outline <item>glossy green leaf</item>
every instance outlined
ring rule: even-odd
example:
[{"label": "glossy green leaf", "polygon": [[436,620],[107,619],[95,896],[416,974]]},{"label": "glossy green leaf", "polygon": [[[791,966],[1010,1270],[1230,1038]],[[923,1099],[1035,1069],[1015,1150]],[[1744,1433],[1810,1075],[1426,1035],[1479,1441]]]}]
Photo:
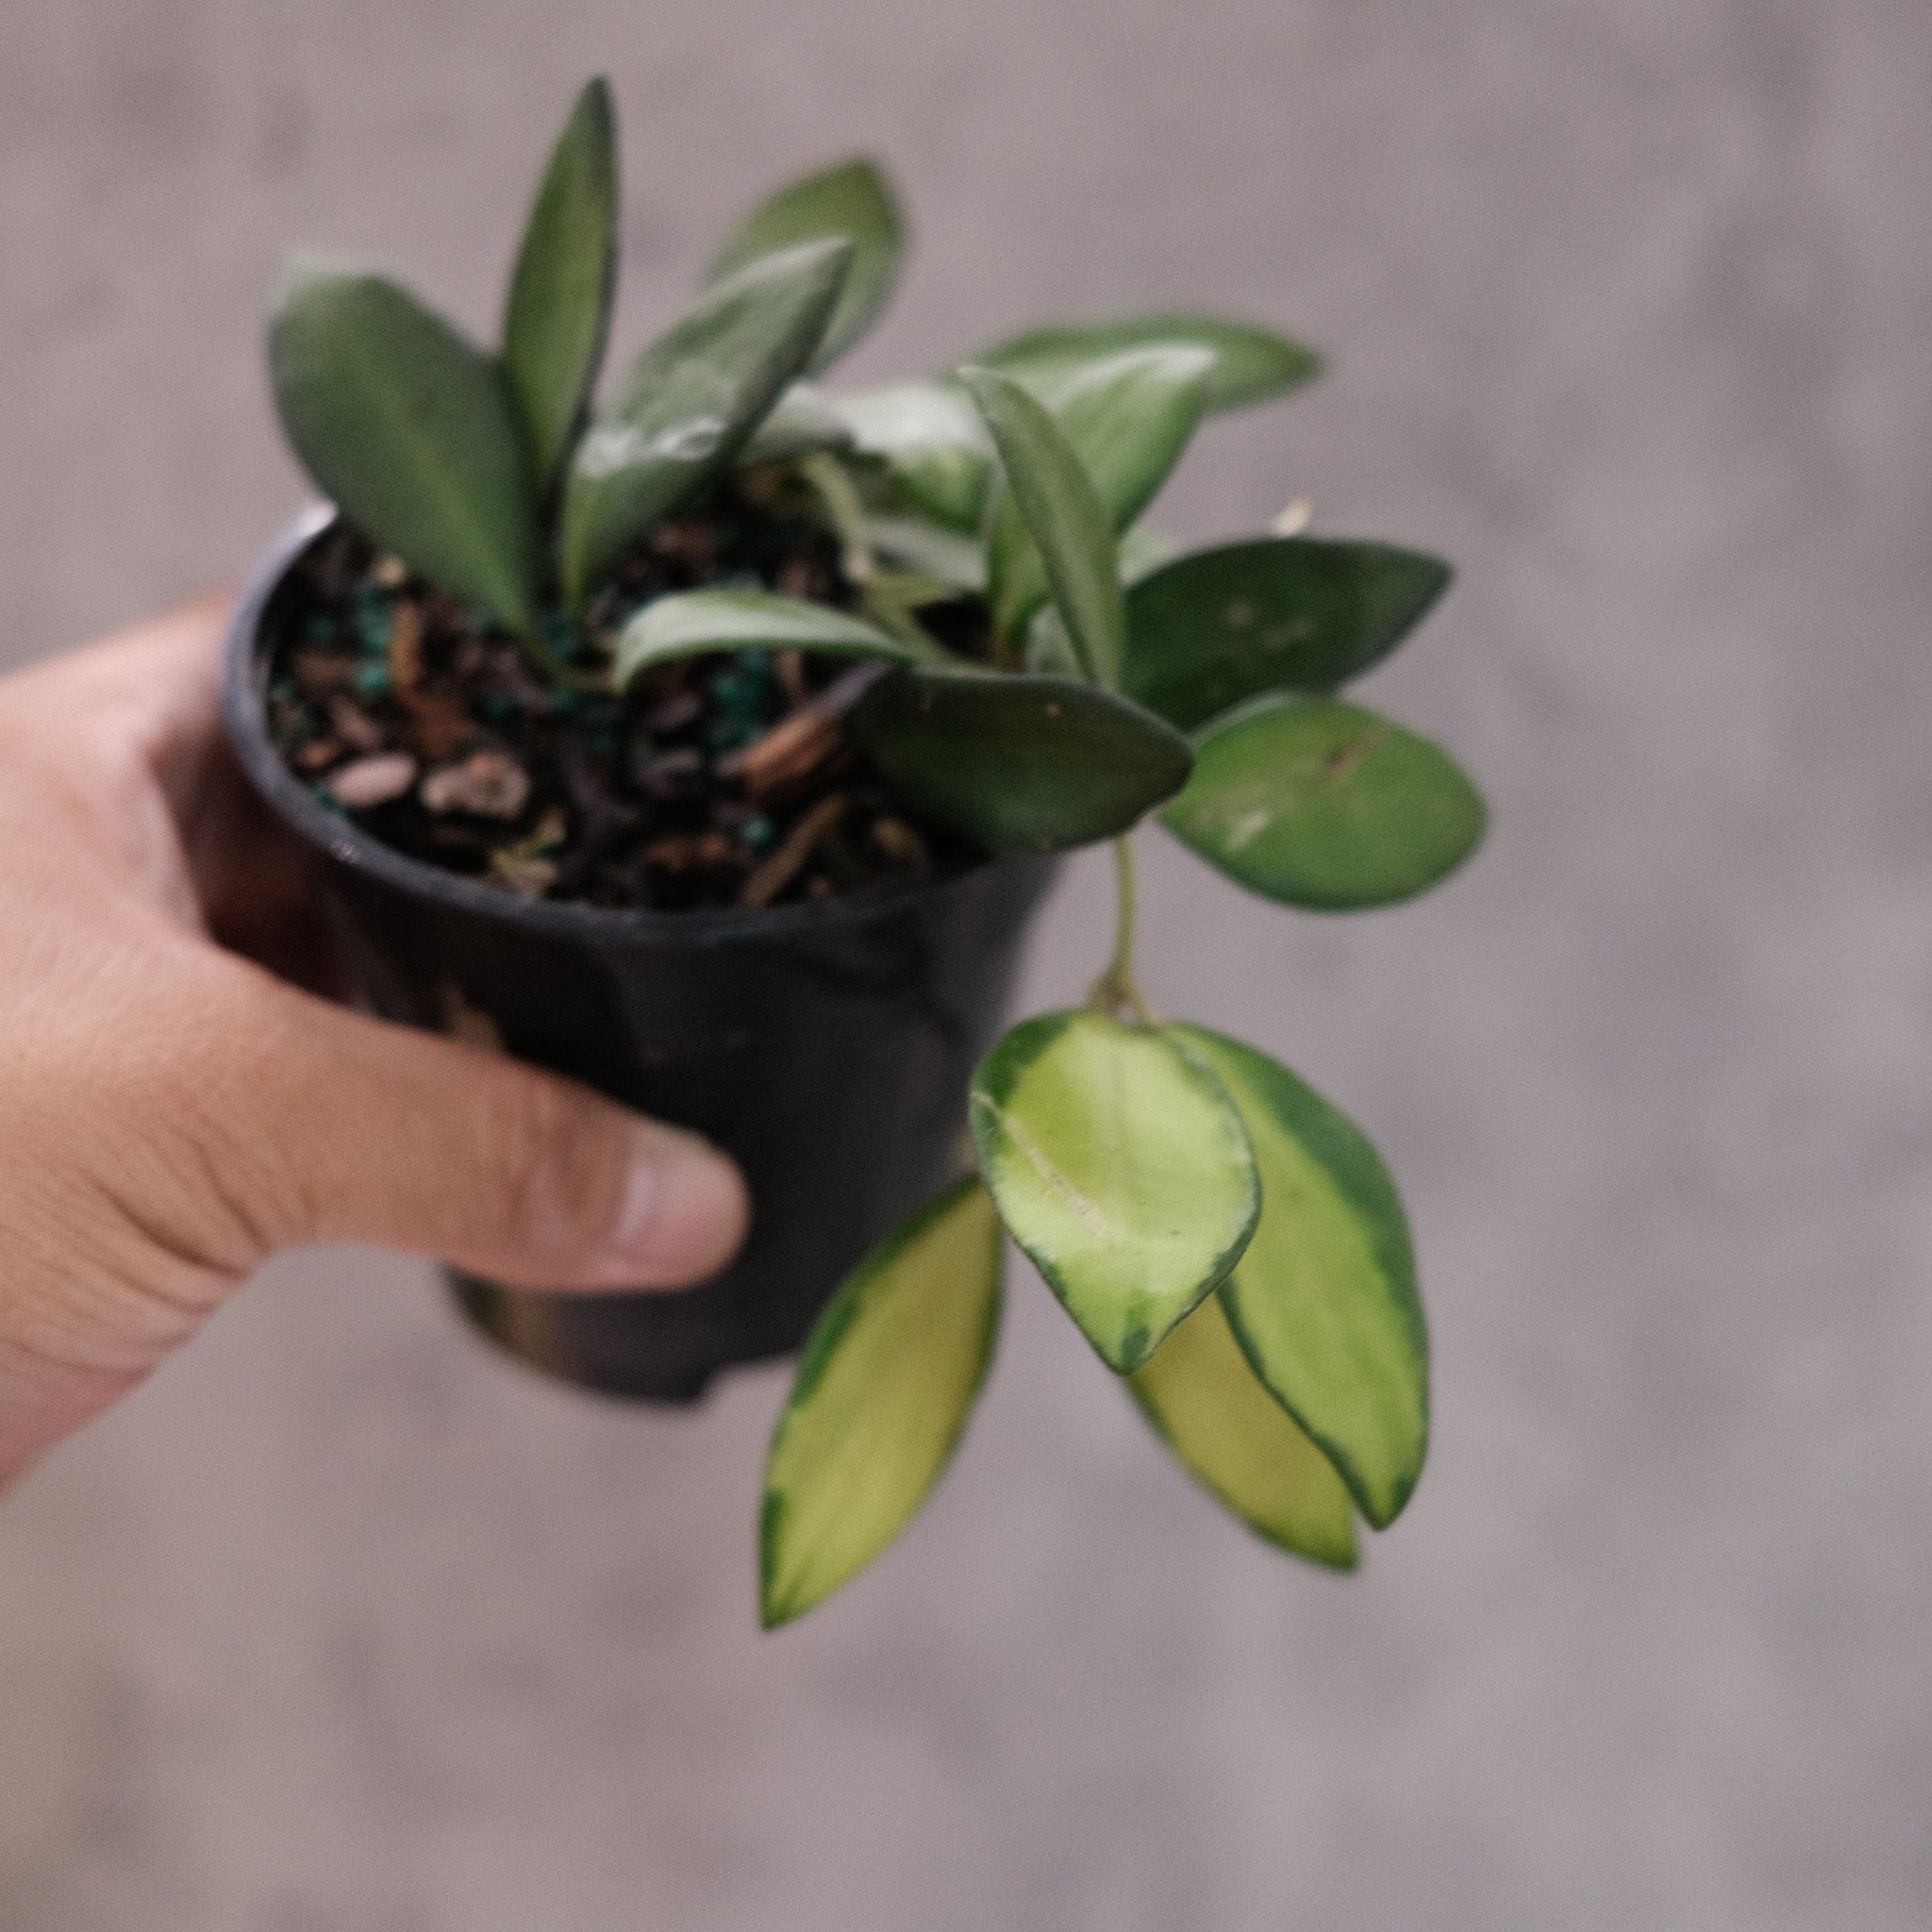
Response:
[{"label": "glossy green leaf", "polygon": [[670,659],[718,651],[786,649],[915,663],[936,657],[852,615],[823,605],[761,591],[715,590],[664,594],[644,605],[621,630],[614,648],[613,679],[621,690],[641,672]]},{"label": "glossy green leaf", "polygon": [[804,1614],[836,1591],[891,1544],[918,1509],[950,1461],[978,1393],[992,1354],[1000,1310],[1004,1245],[991,1200],[975,1177],[959,1181],[879,1244],[835,1293],[809,1337],[768,1457],[760,1541],[762,1621],[768,1629]]},{"label": "glossy green leaf", "polygon": [[852,447],[852,431],[827,397],[811,383],[794,382],[785,391],[739,452],[737,461],[741,465],[790,461],[824,451],[842,451]]},{"label": "glossy green leaf", "polygon": [[[1199,348],[1167,345],[1134,351],[1086,367],[1056,395],[1050,407],[1117,532],[1127,527],[1154,497],[1186,447],[1200,416],[1210,355]],[[995,628],[1004,636],[1016,635],[1048,594],[1049,576],[1014,494],[1008,488],[995,495],[987,541]]]},{"label": "glossy green leaf", "polygon": [[1407,1224],[1393,1183],[1372,1144],[1352,1123],[1288,1070],[1257,1050],[1196,1025],[1168,1029],[1213,1068],[1244,1120],[1260,1175],[1263,1209],[1255,1236],[1219,1293],[1241,1346],[1261,1381],[1331,1457],[1371,1524],[1383,1528],[1402,1510],[1422,1470],[1428,1434],[1428,1344]]},{"label": "glossy green leaf", "polygon": [[981,1172],[1008,1231],[1030,1257],[1104,1360],[1121,1374],[1140,1369],[1173,1328],[1224,1278],[1250,1240],[1261,1205],[1258,1180],[1241,1120],[1216,1077],[1201,1059],[1162,1033],[1085,1009],[1043,1015],[1014,1027],[981,1062],[971,1086],[970,1121]]},{"label": "glossy green leaf", "polygon": [[525,447],[498,365],[401,287],[374,274],[299,263],[284,276],[269,324],[270,368],[279,414],[290,441],[313,480],[355,526],[438,586],[478,603],[507,627],[526,632],[535,624],[539,543],[535,504]]},{"label": "glossy green leaf", "polygon": [[1194,851],[1241,885],[1270,899],[1312,909],[1343,910],[1390,904],[1417,894],[1451,873],[1479,843],[1487,815],[1480,796],[1443,750],[1374,712],[1335,700],[1275,694],[1262,697],[1214,721],[1195,736],[1196,765],[1187,790],[1163,814],[1163,822]]},{"label": "glossy green leaf", "polygon": [[1207,408],[1214,411],[1248,406],[1287,392],[1320,373],[1320,360],[1313,352],[1270,330],[1220,318],[1184,313],[1165,313],[1044,327],[1015,337],[974,358],[1049,393],[1092,361],[1131,349],[1175,343],[1202,347],[1213,353],[1214,365],[1208,383]]},{"label": "glossy green leaf", "polygon": [[1127,1385],[1141,1408],[1178,1460],[1208,1491],[1266,1541],[1337,1570],[1353,1570],[1357,1561],[1355,1519],[1349,1491],[1323,1452],[1257,1380],[1235,1339],[1218,1295],[1211,1295],[1178,1325]]},{"label": "glossy green leaf", "polygon": [[1037,675],[1079,678],[1081,671],[1058,611],[1050,603],[1036,611],[1027,625],[1024,660],[1026,671]]},{"label": "glossy green leaf", "polygon": [[[971,368],[959,372],[990,428],[1005,468],[1006,487],[1042,561],[1047,581],[1084,675],[1097,684],[1116,685],[1124,648],[1124,608],[1117,572],[1113,522],[1067,437],[1048,410],[1018,384],[993,372]],[[989,558],[996,614],[1003,601],[998,559]],[[1024,612],[1002,634],[1015,635]]]},{"label": "glossy green leaf", "polygon": [[870,517],[865,525],[869,542],[877,556],[965,592],[983,593],[986,581],[985,550],[975,539],[921,518]]},{"label": "glossy green leaf", "polygon": [[641,353],[611,406],[599,415],[577,445],[569,469],[562,513],[561,559],[565,593],[575,606],[657,520],[731,458],[809,358],[832,312],[852,253],[849,242],[824,240],[764,257],[709,291],[676,325]]},{"label": "glossy green leaf", "polygon": [[[1026,625],[1023,659],[1028,671],[1050,675],[1079,676],[1079,666],[1057,609],[1049,601],[1034,611]],[[1140,574],[1158,567],[1175,554],[1175,547],[1169,539],[1141,524],[1123,534],[1116,548],[1123,583],[1131,584]],[[984,590],[984,574],[975,588]]]},{"label": "glossy green leaf", "polygon": [[1121,533],[1117,548],[1118,570],[1124,585],[1130,587],[1170,562],[1180,554],[1180,545],[1165,533],[1144,523],[1139,523]]},{"label": "glossy green leaf", "polygon": [[1155,497],[1185,450],[1200,419],[1212,358],[1205,350],[1186,345],[1158,345],[1124,353],[1087,367],[1056,392],[1050,407],[1108,508],[1117,533],[1127,529]]},{"label": "glossy green leaf", "polygon": [[617,268],[618,165],[614,111],[608,83],[600,75],[583,89],[554,148],[526,225],[508,294],[504,329],[504,366],[540,491],[552,487],[580,426],[605,349]]},{"label": "glossy green leaf", "polygon": [[1165,563],[1133,584],[1128,593],[1124,689],[1183,729],[1191,729],[1235,704],[1271,689],[1327,692],[1382,659],[1433,606],[1451,581],[1451,567],[1435,557],[1382,543],[1292,537],[1253,540],[1196,552]]},{"label": "glossy green leaf", "polygon": [[967,834],[993,852],[1043,852],[1078,846],[1124,831],[1186,783],[1191,755],[1186,740],[1145,711],[1079,680],[965,670],[898,672],[872,688],[854,713],[851,726],[874,763],[894,787],[931,816]]},{"label": "glossy green leaf", "polygon": [[853,250],[851,270],[812,363],[815,368],[831,362],[865,332],[889,299],[898,275],[905,244],[905,225],[891,185],[876,161],[855,158],[790,184],[766,200],[740,224],[713,260],[707,280],[717,282],[773,251],[832,237],[847,239]]},{"label": "glossy green leaf", "polygon": [[992,447],[976,408],[955,386],[935,382],[911,382],[838,398],[835,406],[851,427],[858,449],[885,464],[892,480],[920,512],[957,529],[977,535],[982,526],[992,463]]}]

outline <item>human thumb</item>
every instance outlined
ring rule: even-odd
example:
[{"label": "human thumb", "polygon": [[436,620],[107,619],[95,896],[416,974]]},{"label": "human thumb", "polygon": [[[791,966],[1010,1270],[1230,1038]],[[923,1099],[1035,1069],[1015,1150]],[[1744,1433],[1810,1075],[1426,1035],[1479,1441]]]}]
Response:
[{"label": "human thumb", "polygon": [[673,1287],[698,1281],[723,1266],[741,1242],[750,1215],[746,1189],[735,1166],[698,1136],[634,1114],[580,1085],[494,1053],[352,1012],[273,982],[258,981],[262,1009],[254,1035],[244,1107],[275,1171],[267,1246],[347,1239],[421,1252],[514,1286],[558,1290]]}]

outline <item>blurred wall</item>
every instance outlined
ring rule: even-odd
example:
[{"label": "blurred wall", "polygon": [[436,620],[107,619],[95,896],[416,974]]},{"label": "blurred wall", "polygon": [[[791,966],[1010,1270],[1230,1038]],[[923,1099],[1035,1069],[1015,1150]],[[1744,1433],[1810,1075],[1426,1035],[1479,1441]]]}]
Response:
[{"label": "blurred wall", "polygon": [[[258,318],[279,253],[294,242],[385,258],[481,328],[551,127],[588,71],[617,79],[629,200],[623,344],[676,303],[724,221],[778,176],[858,145],[891,158],[922,227],[911,279],[852,375],[927,368],[1039,315],[1182,301],[1277,318],[1334,353],[1318,393],[1204,434],[1166,517],[1185,536],[1252,528],[1305,490],[1325,528],[1404,537],[1455,556],[1461,586],[1373,696],[1451,743],[1488,785],[1496,828],[1479,866],[1416,908],[1333,923],[1247,902],[1150,835],[1150,978],[1158,997],[1279,1052],[1356,1113],[1389,1152],[1413,1208],[1436,1339],[1437,1442],[1413,1508],[1348,1583],[1277,1561],[1194,1496],[1022,1271],[995,1383],[953,1476],[902,1548],[795,1632],[753,1634],[751,1511],[779,1373],[742,1376],[692,1419],[625,1414],[523,1379],[464,1341],[415,1264],[338,1252],[278,1263],[186,1358],[0,1506],[0,1923],[20,1932],[1080,1931],[1917,1927],[1932,1921],[1932,1454],[1924,1422],[1932,1360],[1932,23],[1922,0],[1083,0],[953,8],[338,0],[19,0],[0,12],[0,641],[15,661],[70,644],[242,566],[302,493],[264,404]],[[1084,860],[1041,926],[1028,998],[1074,993],[1103,949],[1106,872]]]}]

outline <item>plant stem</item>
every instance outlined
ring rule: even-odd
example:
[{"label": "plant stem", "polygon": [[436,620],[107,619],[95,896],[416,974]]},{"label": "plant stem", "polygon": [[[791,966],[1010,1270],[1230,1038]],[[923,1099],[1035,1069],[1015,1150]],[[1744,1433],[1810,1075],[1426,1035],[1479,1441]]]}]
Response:
[{"label": "plant stem", "polygon": [[888,591],[891,573],[883,573],[876,575],[861,589],[860,605],[861,613],[883,629],[941,662],[955,657],[919,621],[914,608],[899,601]]},{"label": "plant stem", "polygon": [[865,525],[864,507],[849,475],[835,458],[821,451],[799,459],[799,473],[819,496],[842,549],[842,567],[853,584],[863,586],[877,571]]},{"label": "plant stem", "polygon": [[517,649],[530,671],[544,684],[584,692],[607,692],[610,688],[609,679],[600,674],[581,672],[564,662],[544,639],[531,632],[512,633]]},{"label": "plant stem", "polygon": [[1137,909],[1137,879],[1130,835],[1123,835],[1114,840],[1117,884],[1117,920],[1114,948],[1108,965],[1089,992],[1088,1006],[1117,1017],[1123,1014],[1137,1024],[1147,1025],[1158,1024],[1134,975],[1133,959]]},{"label": "plant stem", "polygon": [[863,504],[848,473],[827,453],[818,452],[800,459],[798,471],[819,497],[841,548],[841,565],[849,580],[858,589],[862,614],[888,632],[941,660],[951,655],[924,628],[911,608],[891,594],[889,586],[900,574],[881,569],[872,550]]}]

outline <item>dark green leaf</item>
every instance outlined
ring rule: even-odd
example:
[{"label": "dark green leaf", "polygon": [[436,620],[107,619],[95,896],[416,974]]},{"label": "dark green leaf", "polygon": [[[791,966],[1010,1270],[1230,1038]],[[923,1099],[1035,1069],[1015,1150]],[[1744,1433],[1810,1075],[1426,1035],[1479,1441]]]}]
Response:
[{"label": "dark green leaf", "polygon": [[1199,346],[1213,352],[1215,363],[1208,384],[1207,406],[1211,411],[1244,407],[1286,392],[1318,375],[1321,363],[1313,352],[1267,329],[1218,318],[1178,312],[1044,327],[1013,338],[974,359],[1050,391],[1087,363],[1126,350],[1171,342]]},{"label": "dark green leaf", "polygon": [[534,626],[539,541],[533,492],[524,446],[499,367],[405,290],[377,275],[297,264],[285,277],[273,307],[269,360],[280,417],[292,447],[315,482],[355,526],[437,585],[485,607],[506,627],[526,632]]},{"label": "dark green leaf", "polygon": [[[1003,461],[1007,486],[1043,564],[1048,582],[1083,673],[1092,681],[1110,687],[1117,684],[1124,645],[1124,602],[1117,573],[1113,522],[1067,437],[1045,408],[1018,384],[992,372],[970,368],[959,373],[987,423]],[[990,559],[996,614],[1002,599],[997,559]],[[1015,635],[1027,611],[1020,611],[1001,627],[1004,635]]]},{"label": "dark green leaf", "polygon": [[1451,581],[1451,568],[1437,558],[1382,543],[1292,537],[1242,541],[1179,557],[1135,582],[1127,594],[1127,643],[1123,688],[1183,729],[1191,729],[1237,703],[1270,689],[1324,692],[1367,670],[1388,654],[1433,606]]},{"label": "dark green leaf", "polygon": [[1003,1254],[1000,1227],[985,1188],[968,1176],[887,1238],[841,1287],[814,1327],[773,1440],[767,1464],[760,1540],[762,1620],[767,1629],[799,1617],[835,1592],[890,1545],[919,1508],[952,1457],[986,1375],[999,1322]]},{"label": "dark green leaf", "polygon": [[647,604],[623,627],[614,649],[613,679],[621,690],[643,670],[670,659],[710,652],[751,648],[804,651],[917,663],[933,656],[851,615],[822,605],[756,591],[699,591],[663,595]]},{"label": "dark green leaf", "polygon": [[792,183],[769,198],[741,222],[713,260],[707,279],[714,283],[774,250],[832,237],[847,239],[853,246],[852,267],[814,359],[813,367],[824,367],[866,331],[890,297],[898,275],[905,241],[904,222],[890,182],[876,161],[858,157]]},{"label": "dark green leaf", "polygon": [[858,450],[882,461],[908,500],[927,517],[976,537],[982,528],[992,461],[991,446],[976,408],[953,386],[941,383],[912,382],[839,398],[835,405],[851,427]]},{"label": "dark green leaf", "polygon": [[[1158,491],[1185,448],[1201,414],[1204,379],[1213,358],[1199,348],[1167,345],[1131,352],[1085,367],[1055,395],[1051,408],[1117,532],[1131,525]],[[1048,594],[1049,576],[1010,489],[997,493],[987,540],[995,628],[1004,636],[1015,635]]]},{"label": "dark green leaf", "polygon": [[1395,1188],[1374,1147],[1353,1124],[1287,1069],[1252,1048],[1204,1028],[1179,1024],[1169,1029],[1211,1066],[1243,1118],[1260,1175],[1264,1208],[1256,1234],[1219,1293],[1241,1346],[1263,1384],[1330,1457],[1371,1524],[1386,1528],[1406,1504],[1423,1467],[1428,1434],[1428,1345],[1408,1228]]},{"label": "dark green leaf", "polygon": [[876,684],[854,713],[853,730],[880,772],[921,808],[996,852],[1048,851],[1077,846],[1124,831],[1186,783],[1191,757],[1186,740],[1141,709],[1079,680],[962,670],[899,672]]},{"label": "dark green leaf", "polygon": [[1218,1080],[1200,1059],[1159,1032],[1085,1009],[1043,1015],[1015,1026],[982,1061],[973,1079],[969,1116],[981,1171],[1006,1225],[1108,1366],[1123,1374],[1141,1367],[1165,1337],[1227,1274],[1253,1233],[1260,1205],[1259,1184],[1241,1121]]},{"label": "dark green leaf", "polygon": [[581,423],[604,352],[617,268],[618,164],[613,107],[608,81],[600,76],[584,88],[555,146],[524,234],[508,297],[504,328],[504,364],[540,491],[547,491],[556,479]]},{"label": "dark green leaf", "polygon": [[821,241],[764,257],[711,290],[670,330],[641,353],[612,405],[598,417],[577,445],[569,469],[562,516],[561,562],[566,595],[576,606],[650,525],[731,458],[812,354],[837,299],[852,251],[845,241]]},{"label": "dark green leaf", "polygon": [[785,391],[739,452],[737,461],[742,465],[790,461],[824,451],[843,451],[852,445],[851,430],[826,396],[810,383],[794,382]]},{"label": "dark green leaf", "polygon": [[1164,823],[1196,852],[1240,884],[1268,898],[1312,909],[1342,910],[1387,904],[1412,896],[1439,881],[1466,858],[1481,839],[1486,815],[1479,794],[1441,749],[1367,709],[1328,699],[1278,695],[1262,697],[1216,720],[1195,736],[1196,765],[1187,790],[1163,815]]},{"label": "dark green leaf", "polygon": [[1265,1541],[1334,1569],[1351,1571],[1357,1564],[1355,1520],[1349,1491],[1321,1450],[1260,1384],[1238,1346],[1218,1295],[1210,1295],[1174,1330],[1148,1362],[1130,1378],[1129,1389],[1144,1414],[1183,1466],[1224,1505]]}]

